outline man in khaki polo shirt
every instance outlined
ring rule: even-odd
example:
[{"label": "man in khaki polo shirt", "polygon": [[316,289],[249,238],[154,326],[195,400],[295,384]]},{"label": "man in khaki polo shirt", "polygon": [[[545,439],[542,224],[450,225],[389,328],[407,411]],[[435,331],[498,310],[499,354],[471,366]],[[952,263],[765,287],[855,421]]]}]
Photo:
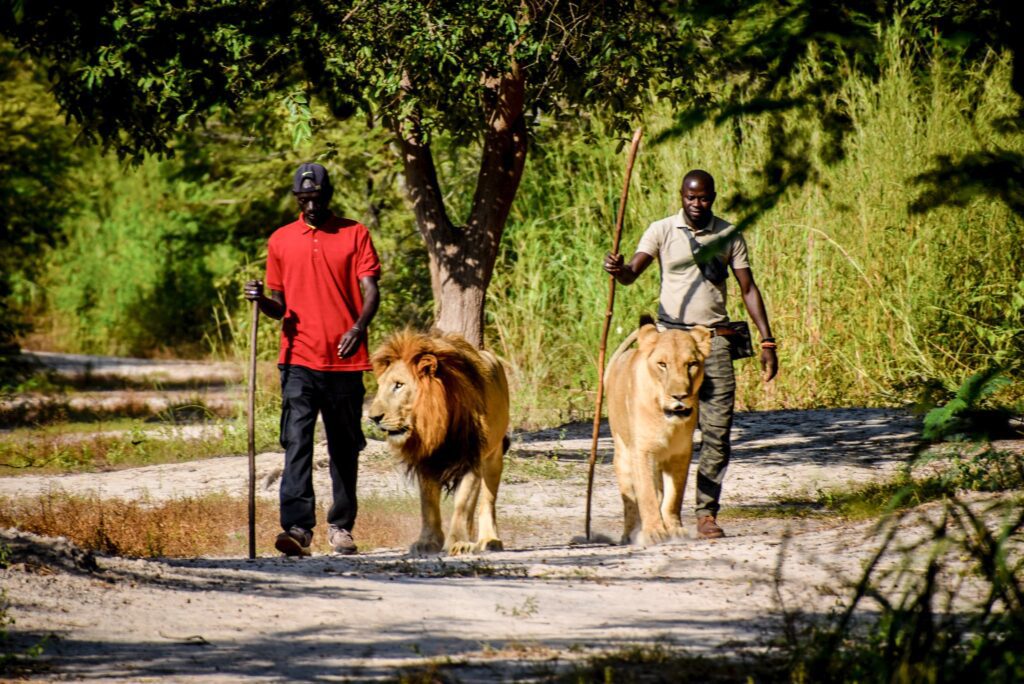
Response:
[{"label": "man in khaki polo shirt", "polygon": [[[736,277],[745,306],[761,337],[760,361],[765,382],[772,380],[779,369],[776,350],[763,300],[750,269],[746,244],[741,233],[728,237],[736,228],[712,213],[712,206],[716,196],[714,178],[702,169],[686,173],[681,188],[682,210],[677,214],[651,224],[641,238],[637,250],[627,265],[621,255],[607,253],[603,266],[620,284],[629,285],[657,258],[660,268],[659,329],[672,328],[686,329],[697,324],[715,329],[711,354],[705,361],[705,377],[700,392],[699,421],[702,437],[698,471],[696,516],[698,537],[710,539],[725,536],[716,521],[722,484],[731,453],[731,429],[734,410],[735,378],[730,351],[730,331],[726,302],[728,266]],[[718,254],[702,266],[694,260],[694,242],[702,246],[715,241]]]}]

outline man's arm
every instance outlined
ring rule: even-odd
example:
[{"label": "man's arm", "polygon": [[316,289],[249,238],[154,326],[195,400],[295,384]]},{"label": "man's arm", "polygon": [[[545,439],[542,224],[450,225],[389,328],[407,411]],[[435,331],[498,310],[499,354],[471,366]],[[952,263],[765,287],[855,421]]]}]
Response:
[{"label": "man's arm", "polygon": [[616,281],[624,285],[632,284],[654,260],[653,256],[644,252],[635,252],[629,264],[624,264],[624,257],[619,254],[606,253],[603,265],[604,270],[615,277]]},{"label": "man's arm", "polygon": [[[769,339],[773,340],[769,322],[762,296],[754,280],[752,272],[749,268],[733,268],[733,272],[739,284],[742,297],[747,310],[753,322],[758,329],[763,340]],[[762,348],[760,358],[764,381],[767,382],[774,378],[778,370],[778,361],[775,348]]]},{"label": "man's arm", "polygon": [[354,354],[358,348],[360,342],[379,307],[380,300],[377,276],[364,276],[359,280],[363,295],[363,306],[361,314],[351,329],[342,336],[338,346],[339,357],[345,358]]},{"label": "man's arm", "polygon": [[244,297],[250,301],[258,301],[260,309],[264,314],[273,319],[280,320],[284,315],[287,309],[283,292],[276,290],[270,290],[270,297],[264,295],[262,280],[249,280],[244,287]]}]

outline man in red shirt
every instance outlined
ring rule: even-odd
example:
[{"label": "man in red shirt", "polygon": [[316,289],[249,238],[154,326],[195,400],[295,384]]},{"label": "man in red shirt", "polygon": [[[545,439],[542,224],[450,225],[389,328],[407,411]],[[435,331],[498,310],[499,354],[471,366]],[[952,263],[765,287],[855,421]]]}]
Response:
[{"label": "man in red shirt", "polygon": [[283,531],[276,539],[275,548],[289,556],[308,556],[316,519],[312,473],[314,432],[318,413],[322,415],[326,434],[334,501],[327,515],[329,542],[335,553],[351,554],[358,549],[351,534],[357,511],[356,487],[359,453],[366,445],[361,426],[364,387],[361,373],[370,369],[366,331],[378,308],[380,263],[367,228],[358,222],[335,215],[328,209],[333,190],[325,167],[307,162],[297,169],[292,189],[301,211],[299,219],[276,230],[269,239],[266,278],[269,297],[264,294],[262,281],[254,280],[245,284],[245,298],[257,302],[264,315],[283,321],[279,357],[282,392],[281,443],[286,452],[280,491],[280,520]]}]

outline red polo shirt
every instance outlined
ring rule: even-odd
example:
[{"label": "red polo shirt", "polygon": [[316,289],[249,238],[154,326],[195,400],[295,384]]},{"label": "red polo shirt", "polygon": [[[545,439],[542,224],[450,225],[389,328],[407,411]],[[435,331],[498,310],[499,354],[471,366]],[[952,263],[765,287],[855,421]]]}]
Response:
[{"label": "red polo shirt", "polygon": [[319,371],[357,371],[372,370],[365,338],[354,355],[344,359],[338,357],[337,348],[342,335],[352,327],[362,311],[363,299],[358,279],[365,276],[380,276],[380,263],[367,228],[358,222],[333,215],[322,227],[312,228],[301,219],[277,229],[269,239],[265,285],[270,289],[283,292],[287,308],[283,318],[279,363],[302,366]]}]

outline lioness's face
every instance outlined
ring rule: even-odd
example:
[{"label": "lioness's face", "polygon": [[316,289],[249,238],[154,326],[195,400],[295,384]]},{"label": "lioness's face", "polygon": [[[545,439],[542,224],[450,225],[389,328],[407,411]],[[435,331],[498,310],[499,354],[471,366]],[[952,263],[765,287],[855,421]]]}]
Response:
[{"label": "lioness's face", "polygon": [[703,379],[704,358],[710,351],[710,336],[706,345],[688,332],[677,330],[669,330],[659,333],[655,330],[641,341],[641,353],[646,352],[645,361],[649,376],[659,390],[658,397],[665,418],[670,421],[681,421],[690,418],[697,406],[699,389]]},{"label": "lioness's face", "polygon": [[388,366],[386,370],[378,376],[378,389],[370,408],[369,416],[387,435],[387,440],[392,447],[399,448],[405,444],[413,429],[413,409],[418,391],[417,379],[412,370],[405,362],[397,361]]}]

